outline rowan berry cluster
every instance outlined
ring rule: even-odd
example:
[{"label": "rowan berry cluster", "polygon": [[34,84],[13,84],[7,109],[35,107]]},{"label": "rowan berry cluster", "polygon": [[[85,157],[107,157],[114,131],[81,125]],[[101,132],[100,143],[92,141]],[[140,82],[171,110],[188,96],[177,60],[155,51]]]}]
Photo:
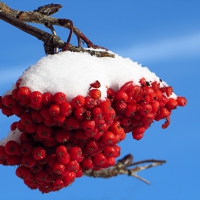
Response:
[{"label": "rowan berry cluster", "polygon": [[19,130],[21,132],[20,137],[20,143],[12,140],[8,141],[4,146],[0,146],[0,164],[5,165],[18,165],[16,171],[16,175],[23,180],[26,185],[32,189],[38,189],[43,193],[47,193],[53,191],[57,191],[73,183],[75,179],[81,177],[86,170],[98,170],[115,165],[115,160],[120,154],[119,142],[125,139],[127,133],[131,132],[134,139],[138,140],[142,138],[146,129],[148,129],[154,120],[166,119],[166,122],[161,126],[166,129],[170,122],[170,117],[172,110],[177,108],[177,106],[186,106],[187,100],[183,97],[171,98],[173,88],[169,86],[161,87],[159,82],[148,82],[142,77],[139,85],[135,85],[132,81],[125,83],[117,92],[111,88],[107,88],[107,99],[101,99],[100,82],[97,81],[91,84],[86,97],[78,95],[69,102],[65,93],[59,92],[52,94],[48,92],[32,91],[27,86],[20,86],[20,79],[16,82],[16,86],[11,93],[0,98],[0,108],[3,114],[7,116],[16,115],[21,119],[11,125],[11,131]]}]

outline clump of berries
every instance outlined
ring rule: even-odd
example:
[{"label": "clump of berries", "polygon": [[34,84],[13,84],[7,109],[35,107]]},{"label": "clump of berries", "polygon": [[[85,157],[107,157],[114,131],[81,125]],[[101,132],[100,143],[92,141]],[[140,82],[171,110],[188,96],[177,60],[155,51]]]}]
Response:
[{"label": "clump of berries", "polygon": [[7,116],[16,115],[21,119],[11,125],[11,131],[20,130],[20,142],[13,140],[8,141],[4,146],[0,146],[0,164],[5,165],[17,165],[16,174],[30,189],[38,189],[43,193],[47,193],[53,191],[57,191],[73,183],[75,179],[81,177],[86,170],[99,170],[115,165],[115,160],[120,154],[119,142],[125,139],[127,133],[131,132],[134,139],[139,140],[144,136],[145,130],[149,128],[153,121],[157,121],[162,119],[166,120],[161,128],[167,128],[170,122],[170,118],[171,112],[179,106],[186,106],[187,100],[183,97],[171,98],[173,92],[170,86],[161,87],[159,82],[155,81],[150,83],[142,78],[139,85],[134,84],[133,81],[127,82],[117,92],[111,88],[107,88],[107,99],[101,99],[100,82],[98,81],[91,83],[88,92],[88,96],[84,96],[78,95],[69,102],[65,93],[59,92],[52,94],[48,92],[32,91],[27,87],[20,85],[21,79],[17,81],[15,89],[13,89],[11,94],[0,97],[0,108],[3,114]]}]

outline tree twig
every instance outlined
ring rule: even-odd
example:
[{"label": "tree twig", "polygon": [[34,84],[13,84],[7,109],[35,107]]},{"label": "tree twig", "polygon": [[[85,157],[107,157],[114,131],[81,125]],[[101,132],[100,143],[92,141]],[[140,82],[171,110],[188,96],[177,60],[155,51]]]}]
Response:
[{"label": "tree twig", "polygon": [[[129,154],[117,162],[114,166],[106,169],[98,170],[97,171],[91,170],[85,171],[84,175],[96,178],[96,177],[101,178],[109,178],[122,174],[134,177],[146,183],[146,184],[150,184],[151,183],[137,174],[137,173],[143,170],[158,166],[163,164],[167,162],[164,160],[158,160],[152,159],[135,162],[132,163],[133,157],[131,154]],[[150,163],[150,162],[152,163],[147,165],[141,166],[137,166],[133,168],[130,169],[129,167],[141,164]]]},{"label": "tree twig", "polygon": [[[37,9],[30,12],[26,11],[27,12],[12,9],[4,3],[0,1],[0,19],[1,19],[10,24],[36,37],[44,42],[45,52],[47,54],[55,54],[54,48],[59,48],[63,51],[69,50],[70,51],[83,52],[87,52],[98,57],[115,57],[115,55],[107,51],[107,49],[93,44],[79,29],[74,26],[72,21],[68,19],[60,19],[49,17],[52,13],[53,14],[58,11],[62,6],[59,4],[50,4],[43,6],[41,6]],[[70,29],[70,33],[66,43],[61,40],[55,33],[51,34],[39,29],[29,25],[23,22],[29,22],[42,24],[54,31],[53,25],[58,25]],[[78,40],[78,45],[77,47],[70,44],[69,43],[73,32],[76,35]],[[87,49],[82,48],[82,39],[86,43],[88,48],[92,48],[97,50]],[[103,49],[106,51],[98,51],[99,49]]]}]

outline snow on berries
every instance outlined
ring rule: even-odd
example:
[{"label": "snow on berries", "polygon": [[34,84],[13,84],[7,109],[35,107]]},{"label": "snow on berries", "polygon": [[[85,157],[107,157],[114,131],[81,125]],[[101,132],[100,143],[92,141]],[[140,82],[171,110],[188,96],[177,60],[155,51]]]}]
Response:
[{"label": "snow on berries", "polygon": [[98,58],[85,53],[62,52],[58,54],[45,57],[25,71],[22,76],[18,79],[12,89],[0,97],[0,108],[3,115],[10,116],[15,115],[20,119],[11,124],[9,135],[4,139],[0,141],[0,164],[7,166],[10,165],[17,165],[16,174],[30,189],[37,189],[43,193],[48,193],[53,191],[57,191],[72,184],[76,178],[81,177],[86,170],[98,170],[115,165],[116,159],[120,154],[120,142],[126,138],[126,134],[132,134],[133,139],[138,140],[142,139],[146,131],[154,121],[164,120],[162,127],[164,129],[168,127],[170,123],[170,116],[177,107],[186,105],[187,101],[185,97],[178,96],[173,93],[173,88],[162,81],[153,73],[128,59],[121,58],[119,55],[114,58]]}]

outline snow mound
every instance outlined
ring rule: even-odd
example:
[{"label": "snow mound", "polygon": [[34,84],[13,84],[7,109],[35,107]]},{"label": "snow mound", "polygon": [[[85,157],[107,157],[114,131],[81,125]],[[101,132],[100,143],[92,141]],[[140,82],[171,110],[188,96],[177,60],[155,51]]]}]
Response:
[{"label": "snow mound", "polygon": [[[139,79],[145,77],[147,81],[159,81],[159,77],[157,77],[155,73],[151,72],[147,67],[143,67],[139,64],[127,58],[123,58],[119,55],[115,55],[115,58],[106,57],[100,58],[92,56],[88,53],[81,53],[73,52],[65,51],[67,52],[62,52],[55,55],[49,55],[40,59],[35,65],[33,65],[26,70],[20,78],[22,79],[20,86],[25,86],[29,87],[31,91],[50,92],[54,94],[57,92],[64,92],[67,96],[67,100],[69,101],[78,94],[86,97],[90,84],[97,80],[102,84],[100,89],[102,93],[102,99],[106,97],[106,93],[107,87],[111,87],[112,89],[117,90],[125,83],[128,81],[134,81],[134,84],[139,84]],[[164,81],[161,83],[167,85]]]}]

